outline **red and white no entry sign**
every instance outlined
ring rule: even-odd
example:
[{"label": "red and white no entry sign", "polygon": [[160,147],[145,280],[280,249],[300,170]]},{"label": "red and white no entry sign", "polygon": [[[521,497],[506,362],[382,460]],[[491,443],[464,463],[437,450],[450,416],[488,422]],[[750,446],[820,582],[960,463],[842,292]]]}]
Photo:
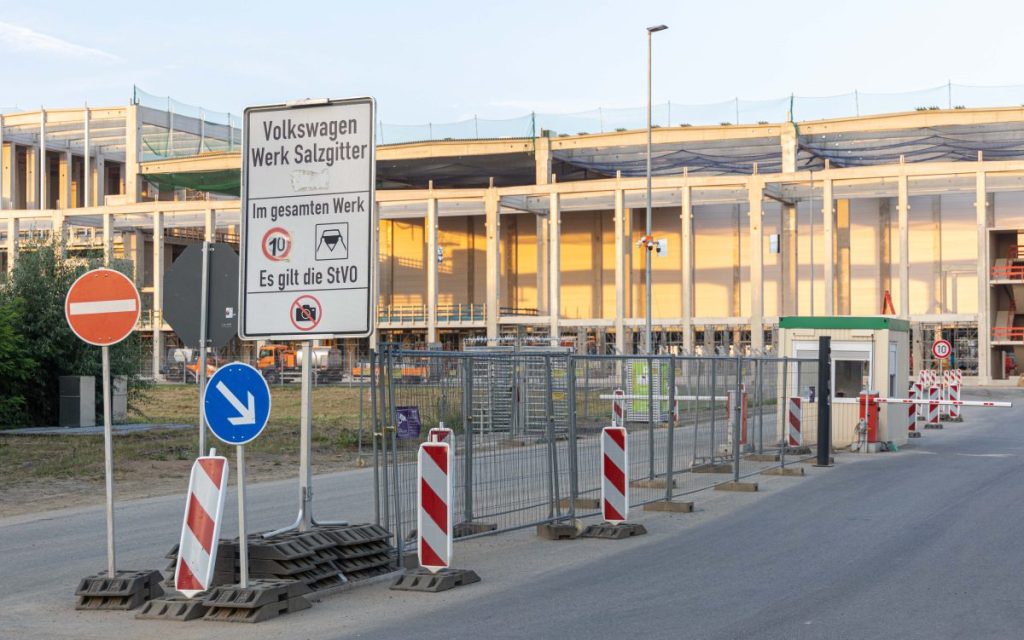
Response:
[{"label": "red and white no entry sign", "polygon": [[141,307],[139,294],[131,280],[119,272],[105,267],[86,272],[73,283],[66,296],[65,309],[66,318],[73,332],[85,342],[98,346],[108,346],[118,343],[130,334],[138,322]]},{"label": "red and white no entry sign", "polygon": [[950,342],[943,339],[939,339],[934,342],[932,346],[932,355],[938,359],[945,359],[949,357],[952,351],[952,347]]}]

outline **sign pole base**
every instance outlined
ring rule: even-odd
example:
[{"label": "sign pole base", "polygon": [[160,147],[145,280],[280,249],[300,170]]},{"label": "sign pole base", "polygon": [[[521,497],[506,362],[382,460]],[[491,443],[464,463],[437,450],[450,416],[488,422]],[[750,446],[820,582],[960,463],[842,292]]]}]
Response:
[{"label": "sign pole base", "polygon": [[647,532],[646,528],[641,524],[625,522],[615,523],[603,522],[605,523],[590,525],[580,534],[580,537],[589,538],[612,539],[619,540],[646,534]]}]

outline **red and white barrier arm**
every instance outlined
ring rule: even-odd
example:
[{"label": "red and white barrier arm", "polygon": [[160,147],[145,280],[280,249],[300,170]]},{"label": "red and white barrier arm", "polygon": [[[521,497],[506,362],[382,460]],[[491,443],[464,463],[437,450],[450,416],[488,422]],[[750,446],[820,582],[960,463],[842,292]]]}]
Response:
[{"label": "red and white barrier arm", "polygon": [[921,399],[899,398],[876,398],[875,402],[879,404],[917,404],[926,405],[930,404],[950,406],[995,407],[1012,407],[1012,402],[996,401],[971,401],[937,400]]}]

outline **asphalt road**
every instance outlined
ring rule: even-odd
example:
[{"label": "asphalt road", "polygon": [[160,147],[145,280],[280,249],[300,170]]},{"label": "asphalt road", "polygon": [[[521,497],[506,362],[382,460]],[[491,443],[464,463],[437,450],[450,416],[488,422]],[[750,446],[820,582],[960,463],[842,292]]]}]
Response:
[{"label": "asphalt road", "polygon": [[[1024,568],[1021,540],[1024,516],[1016,507],[1024,474],[1024,403],[1008,411],[966,410],[967,423],[932,432],[899,453],[869,456],[841,455],[834,469],[810,469],[808,478],[762,478],[759,494],[738,494],[706,491],[695,495],[698,513],[676,516],[635,511],[632,519],[645,523],[651,534],[625,541],[543,542],[527,530],[458,543],[455,564],[478,570],[482,583],[441,594],[391,593],[381,581],[325,598],[309,610],[256,626],[196,622],[184,624],[136,621],[121,612],[75,612],[72,608],[74,583],[104,566],[103,508],[91,507],[0,520],[0,638],[160,638],[172,634],[178,638],[461,638],[609,638],[1020,638],[1024,620],[1017,584]],[[177,540],[183,496],[172,496],[118,504],[118,566],[125,568],[164,568],[163,554]],[[372,476],[367,470],[319,476],[316,481],[317,516],[372,520]],[[297,490],[295,480],[254,486],[249,493],[251,529],[280,527],[294,518]],[[235,529],[233,508],[227,508],[225,533]],[[1024,394],[1010,391],[990,394],[1024,401]]]},{"label": "asphalt road", "polygon": [[[1024,511],[1020,507],[1024,474],[1024,406],[1001,412],[967,411],[968,423],[925,433],[925,437],[898,454],[882,454],[822,471],[814,479],[701,525],[691,531],[595,561],[550,572],[542,579],[353,636],[368,638],[439,638],[462,637],[513,638],[603,638],[622,637],[728,639],[747,638],[922,638],[1019,638],[1024,636],[1024,610],[1019,587],[1024,570]],[[993,393],[1018,398],[1018,393]]]}]

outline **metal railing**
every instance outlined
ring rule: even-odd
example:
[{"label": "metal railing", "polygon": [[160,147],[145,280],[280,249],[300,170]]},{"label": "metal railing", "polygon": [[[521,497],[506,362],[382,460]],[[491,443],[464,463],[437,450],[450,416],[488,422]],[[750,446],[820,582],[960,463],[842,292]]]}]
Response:
[{"label": "metal railing", "polygon": [[992,327],[992,339],[995,341],[1002,341],[1015,342],[1017,341],[1024,342],[1024,327]]},{"label": "metal railing", "polygon": [[[432,428],[444,423],[454,434],[453,508],[456,537],[466,537],[597,515],[600,492],[599,440],[602,428],[612,423],[612,392],[620,388],[626,395],[624,418],[629,437],[630,504],[640,505],[693,493],[811,456],[817,414],[808,389],[816,383],[818,361],[762,357],[582,356],[558,348],[530,347],[515,350],[499,347],[463,352],[382,351],[374,371],[375,438],[374,452],[379,522],[394,532],[401,548],[415,535],[416,452]],[[789,448],[784,441],[788,398],[803,397],[802,447]],[[390,373],[416,363],[428,372],[422,379],[406,380]]]},{"label": "metal railing", "polygon": [[[408,304],[404,305],[378,305],[378,322],[396,324],[426,324],[428,316],[428,307],[424,304]],[[436,310],[437,323],[463,322],[483,322],[485,318],[485,305],[481,303],[459,303],[455,304],[438,304]]]},{"label": "metal railing", "polygon": [[994,265],[991,270],[991,279],[996,280],[1006,279],[1015,280],[1024,280],[1024,265]]}]

